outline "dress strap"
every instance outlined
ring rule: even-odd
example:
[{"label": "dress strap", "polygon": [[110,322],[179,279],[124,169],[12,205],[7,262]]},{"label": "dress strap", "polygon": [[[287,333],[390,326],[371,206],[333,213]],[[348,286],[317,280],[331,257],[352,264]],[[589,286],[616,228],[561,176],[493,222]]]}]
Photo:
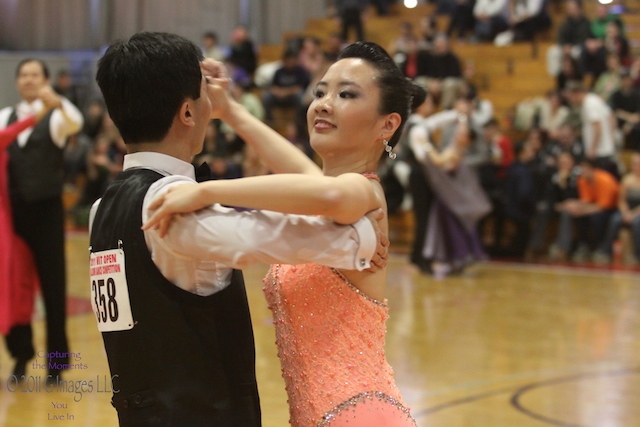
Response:
[{"label": "dress strap", "polygon": [[375,172],[367,172],[361,174],[368,179],[372,179],[377,181],[380,182],[380,179]]}]

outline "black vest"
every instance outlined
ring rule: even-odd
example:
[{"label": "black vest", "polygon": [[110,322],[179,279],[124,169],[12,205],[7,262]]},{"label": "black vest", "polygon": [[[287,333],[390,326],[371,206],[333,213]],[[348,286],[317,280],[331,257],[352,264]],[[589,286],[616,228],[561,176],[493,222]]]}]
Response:
[{"label": "black vest", "polygon": [[258,391],[255,376],[255,353],[252,328],[242,273],[234,269],[231,283],[227,288],[211,296],[202,297],[180,289],[165,278],[153,263],[141,229],[141,214],[143,199],[151,184],[162,177],[159,173],[146,169],[132,169],[119,174],[104,194],[92,226],[91,247],[94,252],[117,248],[120,239],[125,255],[125,267],[134,325],[131,330],[102,333],[113,380],[114,404],[118,412],[121,427],[159,426],[166,427],[200,426],[225,427],[256,427],[261,425]]},{"label": "black vest", "polygon": [[[11,197],[28,202],[34,202],[61,196],[63,184],[63,149],[56,145],[53,141],[49,131],[51,111],[34,126],[25,146],[20,148],[16,139],[8,148],[9,158],[9,186]],[[8,124],[14,123],[17,119],[15,108],[9,119]]]}]

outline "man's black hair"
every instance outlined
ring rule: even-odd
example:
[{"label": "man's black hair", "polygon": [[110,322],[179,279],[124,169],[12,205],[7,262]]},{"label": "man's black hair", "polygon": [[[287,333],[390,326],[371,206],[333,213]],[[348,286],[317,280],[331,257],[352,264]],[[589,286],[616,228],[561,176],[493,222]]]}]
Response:
[{"label": "man's black hair", "polygon": [[140,32],[126,41],[117,41],[111,44],[99,62],[96,80],[102,92],[109,114],[117,127],[125,143],[158,142],[166,136],[183,101],[189,98],[197,100],[200,96],[202,77],[200,63],[203,58],[202,52],[193,42],[174,34],[154,32]]},{"label": "man's black hair", "polygon": [[22,68],[22,66],[28,63],[34,62],[40,64],[41,67],[45,78],[49,80],[50,74],[49,70],[45,62],[39,59],[31,58],[27,58],[20,61],[16,68],[16,78],[17,78]]}]

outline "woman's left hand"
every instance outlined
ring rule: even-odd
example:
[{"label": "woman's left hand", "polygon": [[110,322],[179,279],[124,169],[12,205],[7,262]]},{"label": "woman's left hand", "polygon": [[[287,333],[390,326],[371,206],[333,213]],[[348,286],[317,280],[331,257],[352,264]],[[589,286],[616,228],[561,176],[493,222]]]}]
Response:
[{"label": "woman's left hand", "polygon": [[147,230],[153,229],[160,230],[160,237],[164,237],[167,233],[174,215],[181,213],[193,212],[210,205],[202,200],[202,184],[195,184],[185,183],[169,188],[165,194],[157,197],[149,206],[149,211],[154,211],[143,226],[142,229]]}]

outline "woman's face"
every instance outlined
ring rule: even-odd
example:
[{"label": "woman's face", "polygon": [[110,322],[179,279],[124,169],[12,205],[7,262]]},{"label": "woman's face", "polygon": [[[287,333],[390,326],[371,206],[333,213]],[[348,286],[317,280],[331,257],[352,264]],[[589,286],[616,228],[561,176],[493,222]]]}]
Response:
[{"label": "woman's face", "polygon": [[321,156],[328,150],[333,151],[348,152],[359,151],[370,152],[374,143],[381,143],[383,137],[389,138],[393,134],[383,133],[386,116],[379,113],[380,97],[380,90],[376,83],[377,73],[375,69],[363,60],[355,58],[345,58],[333,64],[315,88],[315,96],[307,112],[307,120],[311,145]]}]

